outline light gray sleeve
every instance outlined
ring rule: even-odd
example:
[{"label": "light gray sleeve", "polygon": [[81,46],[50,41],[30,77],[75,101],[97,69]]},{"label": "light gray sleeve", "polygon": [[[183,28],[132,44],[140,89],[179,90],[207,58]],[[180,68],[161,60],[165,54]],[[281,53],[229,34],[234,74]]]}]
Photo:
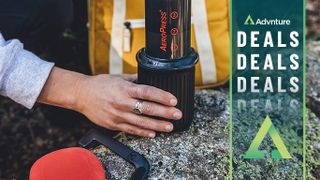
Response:
[{"label": "light gray sleeve", "polygon": [[5,41],[0,32],[0,95],[8,97],[18,103],[23,105],[28,108],[31,109],[35,103],[54,65],[54,64],[42,60],[38,57],[32,53],[23,49],[23,44],[17,40]]}]

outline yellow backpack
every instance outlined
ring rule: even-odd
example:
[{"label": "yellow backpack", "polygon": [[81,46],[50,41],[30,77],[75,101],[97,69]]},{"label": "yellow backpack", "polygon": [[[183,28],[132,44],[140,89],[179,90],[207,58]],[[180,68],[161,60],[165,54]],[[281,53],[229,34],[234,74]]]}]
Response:
[{"label": "yellow backpack", "polygon": [[[121,73],[132,74],[137,73],[136,52],[145,46],[144,17],[144,0],[89,0],[89,19],[90,65],[93,74],[100,74],[104,73],[115,74],[123,74]],[[230,72],[229,67],[229,51],[230,47],[229,26],[229,0],[192,0],[192,46],[199,52],[200,60],[196,67],[196,88],[203,88],[214,87],[223,84],[228,81]],[[130,23],[131,31],[126,31],[125,23]]]}]

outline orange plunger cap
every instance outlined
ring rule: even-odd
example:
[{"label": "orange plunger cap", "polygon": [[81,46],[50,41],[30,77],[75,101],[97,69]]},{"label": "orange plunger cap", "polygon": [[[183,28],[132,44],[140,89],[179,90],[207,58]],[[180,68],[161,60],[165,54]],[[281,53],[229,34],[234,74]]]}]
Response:
[{"label": "orange plunger cap", "polygon": [[44,156],[35,162],[32,167],[30,173],[30,180],[74,180],[72,179],[79,180],[105,180],[105,172],[101,163],[97,157],[94,154],[87,150],[82,148],[68,148],[66,149],[58,150]]}]

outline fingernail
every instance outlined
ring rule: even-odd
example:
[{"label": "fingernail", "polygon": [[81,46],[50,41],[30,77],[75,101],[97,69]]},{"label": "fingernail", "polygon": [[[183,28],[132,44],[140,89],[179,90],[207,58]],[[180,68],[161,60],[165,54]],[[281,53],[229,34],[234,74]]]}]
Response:
[{"label": "fingernail", "polygon": [[154,138],[155,137],[155,133],[150,133],[149,136],[150,138]]},{"label": "fingernail", "polygon": [[174,106],[177,104],[177,100],[175,99],[171,99],[170,102],[171,105]]},{"label": "fingernail", "polygon": [[179,112],[175,112],[173,115],[174,118],[177,119],[181,119],[182,118],[182,114]]},{"label": "fingernail", "polygon": [[172,131],[173,130],[173,126],[171,125],[166,125],[165,128],[167,131]]}]

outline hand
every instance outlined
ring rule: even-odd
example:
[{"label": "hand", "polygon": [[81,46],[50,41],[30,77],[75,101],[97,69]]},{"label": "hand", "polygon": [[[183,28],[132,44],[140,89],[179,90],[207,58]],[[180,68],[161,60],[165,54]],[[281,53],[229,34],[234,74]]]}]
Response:
[{"label": "hand", "polygon": [[121,131],[135,135],[147,137],[155,137],[155,131],[168,132],[172,131],[173,127],[172,123],[151,118],[142,115],[138,115],[133,112],[137,100],[143,100],[142,109],[143,114],[152,116],[161,117],[168,119],[178,120],[182,118],[182,112],[176,108],[177,100],[173,95],[169,93],[151,86],[140,85],[130,82],[136,77],[125,75],[120,76],[104,75],[100,75],[96,76],[88,76],[77,82],[77,99],[75,104],[76,110],[84,114],[93,122],[98,125],[109,129]]}]

